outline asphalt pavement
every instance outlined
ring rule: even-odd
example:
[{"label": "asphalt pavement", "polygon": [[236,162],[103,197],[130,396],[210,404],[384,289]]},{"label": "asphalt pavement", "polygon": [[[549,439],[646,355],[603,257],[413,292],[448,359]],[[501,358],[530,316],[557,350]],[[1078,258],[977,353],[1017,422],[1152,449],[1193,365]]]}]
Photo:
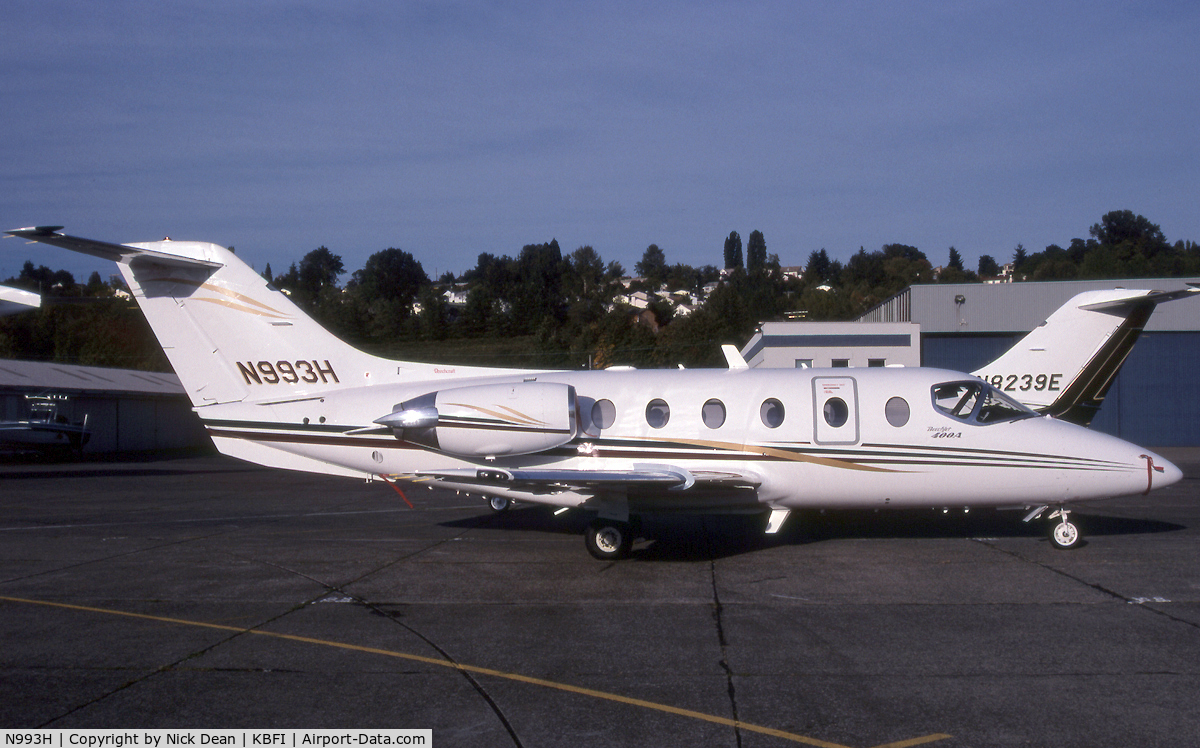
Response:
[{"label": "asphalt pavement", "polygon": [[1020,512],[805,512],[791,517],[780,536],[764,538],[762,517],[677,517],[650,519],[631,559],[610,564],[592,559],[583,546],[586,515],[523,505],[495,515],[479,497],[406,485],[402,496],[387,485],[263,469],[218,457],[115,463],[0,465],[0,727],[227,728],[430,728],[438,746],[910,746],[1200,746],[1200,450],[1161,450],[1184,469],[1185,481],[1162,491],[1094,504],[1073,514],[1086,541],[1073,551],[1056,551],[1046,539],[1047,521],[1022,525]]}]

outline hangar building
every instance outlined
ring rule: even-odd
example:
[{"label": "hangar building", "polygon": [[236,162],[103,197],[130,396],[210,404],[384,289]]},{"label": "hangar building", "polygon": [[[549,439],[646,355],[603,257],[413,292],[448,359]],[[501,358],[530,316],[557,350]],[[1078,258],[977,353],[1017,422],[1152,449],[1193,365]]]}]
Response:
[{"label": "hangar building", "polygon": [[[870,340],[885,328],[876,325],[914,324],[919,326],[918,352],[908,354],[925,366],[972,372],[995,359],[1075,295],[1085,291],[1118,288],[1169,291],[1183,289],[1200,282],[1200,278],[1169,278],[1084,281],[1029,282],[997,284],[933,284],[908,287],[857,319],[863,337]],[[1200,302],[1199,296],[1159,304],[1113,384],[1091,427],[1146,446],[1200,446]],[[752,366],[793,366],[792,362],[818,357],[812,346],[786,345],[786,338],[801,340],[819,330],[811,326],[824,323],[787,322],[765,324],[742,352]],[[772,363],[760,354],[756,361],[749,353],[761,354],[762,350],[772,350]],[[762,339],[773,337],[780,345]]]},{"label": "hangar building", "polygon": [[67,397],[70,420],[79,421],[86,414],[91,436],[83,451],[84,455],[126,452],[172,450],[211,446],[211,442],[175,374],[116,369],[45,362],[0,360],[0,420],[11,421],[27,417],[27,396],[50,394]]}]

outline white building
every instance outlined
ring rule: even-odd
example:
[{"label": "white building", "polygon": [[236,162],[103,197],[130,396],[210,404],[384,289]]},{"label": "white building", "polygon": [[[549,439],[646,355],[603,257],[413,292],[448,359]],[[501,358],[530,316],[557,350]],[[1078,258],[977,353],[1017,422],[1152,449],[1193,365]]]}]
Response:
[{"label": "white building", "polygon": [[921,325],[905,322],[897,323],[817,322],[764,322],[742,350],[742,355],[752,368],[795,368],[919,366],[921,359]]}]

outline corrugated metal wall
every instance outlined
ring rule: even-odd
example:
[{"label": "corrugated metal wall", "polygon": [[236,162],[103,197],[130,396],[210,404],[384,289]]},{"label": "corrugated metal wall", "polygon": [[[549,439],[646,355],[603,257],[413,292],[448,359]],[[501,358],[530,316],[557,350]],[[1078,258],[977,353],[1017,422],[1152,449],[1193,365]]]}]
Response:
[{"label": "corrugated metal wall", "polygon": [[[95,454],[192,448],[210,446],[211,442],[200,420],[184,397],[142,397],[127,395],[79,395],[71,397],[73,418],[77,419],[86,413],[92,435],[84,451],[84,455]],[[17,393],[0,394],[0,416],[7,419],[25,418],[23,394]]]}]

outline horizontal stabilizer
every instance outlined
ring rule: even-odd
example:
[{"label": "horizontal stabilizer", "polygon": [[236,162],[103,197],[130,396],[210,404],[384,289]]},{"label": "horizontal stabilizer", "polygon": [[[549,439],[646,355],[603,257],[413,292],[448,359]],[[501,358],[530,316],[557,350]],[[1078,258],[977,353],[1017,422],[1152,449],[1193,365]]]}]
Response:
[{"label": "horizontal stabilizer", "polygon": [[[127,263],[135,259],[169,267],[194,267],[217,268],[222,267],[222,263],[194,256],[195,242],[179,242],[180,250],[179,254],[150,249],[134,245],[116,244],[71,236],[60,233],[61,226],[41,226],[16,229],[5,232],[10,235],[65,248],[85,254],[120,263]],[[156,246],[162,247],[167,242],[155,242]]]},{"label": "horizontal stabilizer", "polygon": [[[1124,298],[1112,299],[1096,303],[1080,305],[1078,308],[1090,311],[1105,311],[1122,312],[1134,304],[1145,303],[1159,303],[1183,298],[1200,293],[1200,288],[1192,288],[1167,292],[1159,291],[1134,291]],[[1194,286],[1197,284],[1188,284]]]},{"label": "horizontal stabilizer", "polygon": [[39,308],[42,302],[41,296],[36,293],[6,286],[0,286],[0,316],[17,313]]}]

